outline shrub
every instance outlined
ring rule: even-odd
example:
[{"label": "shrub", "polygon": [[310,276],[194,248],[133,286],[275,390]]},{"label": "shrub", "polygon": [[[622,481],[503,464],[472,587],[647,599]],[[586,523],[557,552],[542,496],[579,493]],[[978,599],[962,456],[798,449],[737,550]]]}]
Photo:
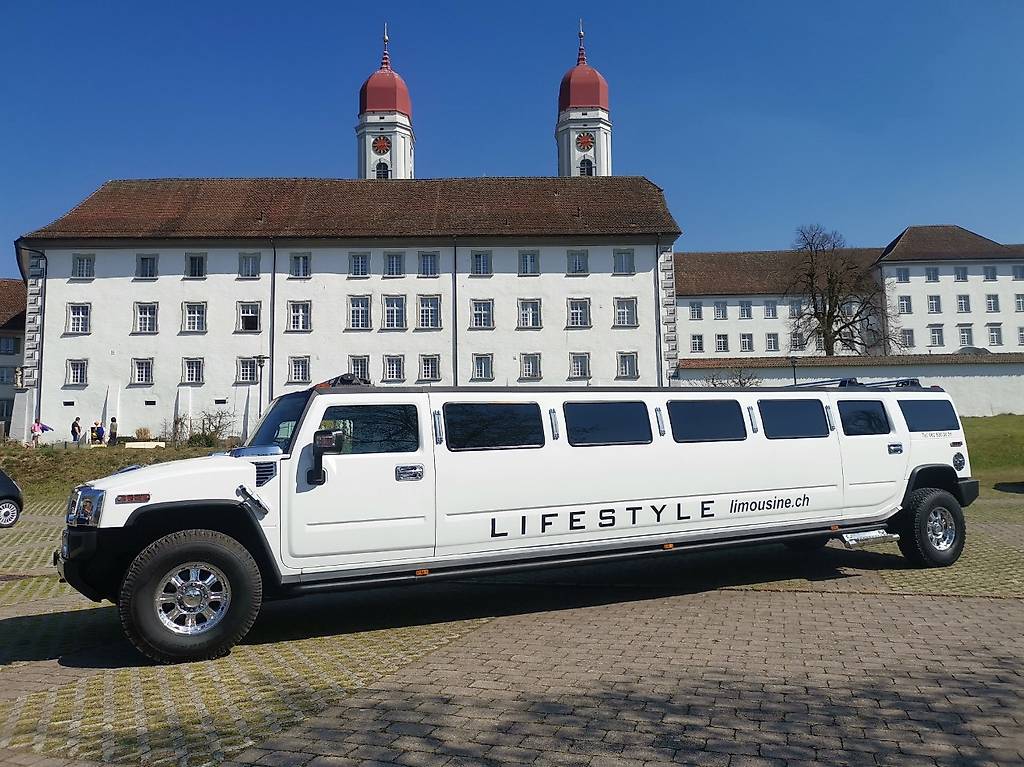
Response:
[{"label": "shrub", "polygon": [[150,429],[146,427],[141,427],[135,430],[134,436],[137,441],[152,441],[153,437],[152,433]]}]

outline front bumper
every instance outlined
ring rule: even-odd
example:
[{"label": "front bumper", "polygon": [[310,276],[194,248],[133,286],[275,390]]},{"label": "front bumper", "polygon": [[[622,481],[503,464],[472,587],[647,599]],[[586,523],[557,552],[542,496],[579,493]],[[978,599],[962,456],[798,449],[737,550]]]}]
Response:
[{"label": "front bumper", "polygon": [[959,488],[961,499],[961,503],[962,507],[967,507],[977,499],[980,491],[979,486],[979,481],[975,479],[959,479]]},{"label": "front bumper", "polygon": [[60,578],[88,598],[98,602],[105,598],[101,585],[102,579],[97,571],[96,553],[99,531],[93,528],[82,529],[74,528],[65,528],[62,537],[61,547],[53,553],[53,563],[57,570]]}]

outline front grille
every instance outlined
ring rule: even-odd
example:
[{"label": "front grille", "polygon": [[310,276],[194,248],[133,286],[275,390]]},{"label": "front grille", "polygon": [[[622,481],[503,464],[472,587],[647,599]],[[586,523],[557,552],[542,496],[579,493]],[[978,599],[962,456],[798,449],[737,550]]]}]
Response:
[{"label": "front grille", "polygon": [[276,476],[277,466],[277,462],[258,462],[254,464],[256,471],[256,486],[260,487],[266,484]]}]

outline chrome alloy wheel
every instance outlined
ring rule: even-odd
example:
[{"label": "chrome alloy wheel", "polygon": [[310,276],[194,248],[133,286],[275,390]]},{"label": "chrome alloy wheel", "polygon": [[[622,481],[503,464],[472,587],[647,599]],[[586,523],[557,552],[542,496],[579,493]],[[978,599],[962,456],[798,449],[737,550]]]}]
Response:
[{"label": "chrome alloy wheel", "polygon": [[198,635],[210,630],[222,620],[230,604],[230,586],[222,571],[206,562],[189,562],[176,567],[165,575],[160,581],[161,585],[154,599],[154,606],[161,623],[173,633],[181,635]]},{"label": "chrome alloy wheel", "polygon": [[18,505],[14,501],[6,500],[0,503],[0,527],[8,527],[13,526],[18,519],[20,512]]},{"label": "chrome alloy wheel", "polygon": [[934,548],[939,551],[946,551],[954,545],[957,536],[955,523],[952,513],[944,507],[936,507],[930,511],[926,525],[928,539]]}]

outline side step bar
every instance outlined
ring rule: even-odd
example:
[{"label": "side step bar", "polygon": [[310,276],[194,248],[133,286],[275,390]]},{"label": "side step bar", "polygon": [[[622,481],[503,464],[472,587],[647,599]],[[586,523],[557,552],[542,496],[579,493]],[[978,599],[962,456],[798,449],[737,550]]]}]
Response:
[{"label": "side step bar", "polygon": [[848,549],[854,549],[873,544],[898,541],[900,537],[898,534],[891,533],[884,529],[875,529],[866,531],[846,533],[839,536],[844,546]]}]

